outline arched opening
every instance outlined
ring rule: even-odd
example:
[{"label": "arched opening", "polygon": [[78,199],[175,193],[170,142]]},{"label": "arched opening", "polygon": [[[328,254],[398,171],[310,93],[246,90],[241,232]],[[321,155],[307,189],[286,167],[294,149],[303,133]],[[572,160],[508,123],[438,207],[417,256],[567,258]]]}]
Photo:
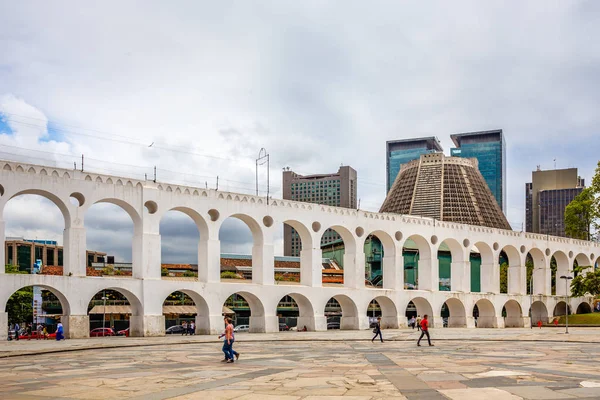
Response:
[{"label": "arched opening", "polygon": [[134,260],[134,236],[141,223],[141,218],[130,205],[120,200],[106,199],[95,203],[86,211],[84,223],[86,228],[86,244],[88,249],[100,249],[106,257],[95,257],[88,252],[86,276],[131,276],[133,272],[133,266],[139,264],[142,260]]},{"label": "arched opening", "polygon": [[582,253],[580,253],[575,256],[572,267],[573,273],[573,278],[581,273],[585,274],[592,268],[592,262],[588,256]]},{"label": "arched opening", "polygon": [[546,257],[540,249],[534,248],[527,253],[525,261],[527,276],[527,294],[549,294],[550,284],[549,280],[550,276],[546,262]]},{"label": "arched opening", "polygon": [[258,297],[251,293],[245,292],[237,292],[228,297],[224,304],[226,309],[223,313],[232,318],[236,332],[253,332],[259,333],[267,331],[264,306]]},{"label": "arched opening", "polygon": [[356,276],[357,268],[354,268],[356,261],[355,255],[356,247],[356,243],[353,235],[347,228],[340,226],[333,226],[328,229],[324,230],[320,240],[322,253],[322,257],[328,265],[322,272],[323,275],[322,282],[328,285],[339,285],[341,284],[352,287],[363,287],[365,284],[365,276]]},{"label": "arched opening", "polygon": [[449,298],[442,306],[441,311],[441,315],[443,322],[443,327],[460,328],[467,327],[466,311],[463,303],[459,299],[455,298]]},{"label": "arched opening", "polygon": [[492,328],[497,327],[497,321],[494,306],[489,300],[485,299],[480,299],[474,305],[472,314],[475,319],[475,324],[477,328]]},{"label": "arched opening", "polygon": [[531,320],[533,325],[537,325],[538,321],[540,321],[544,324],[548,323],[549,321],[548,311],[545,304],[541,301],[534,301],[531,306],[530,311]]},{"label": "arched opening", "polygon": [[507,244],[501,251],[499,256],[500,272],[500,293],[519,294],[525,293],[526,275],[524,271],[519,250],[513,246]]},{"label": "arched opening", "polygon": [[555,306],[553,312],[553,316],[561,316],[566,315],[567,311],[569,315],[573,314],[570,306],[567,307],[567,304],[563,301],[559,301]]},{"label": "arched opening", "polygon": [[439,286],[437,274],[433,274],[432,267],[432,253],[430,245],[424,237],[417,235],[411,235],[403,244],[404,270],[404,283],[405,289],[426,290],[433,290]]},{"label": "arched opening", "polygon": [[484,242],[476,242],[471,248],[470,254],[471,274],[471,292],[495,293],[499,293],[499,279],[498,264],[494,259],[494,253],[491,246]]},{"label": "arched opening", "polygon": [[388,234],[382,231],[374,231],[365,238],[363,249],[365,256],[365,281],[367,286],[376,288],[393,287],[393,282],[395,278],[395,246],[392,237]]},{"label": "arched opening", "polygon": [[579,304],[576,311],[576,314],[587,314],[592,312],[592,309],[589,303],[585,302],[583,302]]},{"label": "arched opening", "polygon": [[258,283],[263,283],[264,279],[262,264],[272,260],[263,259],[263,237],[261,228],[258,222],[246,215],[242,214],[234,214],[224,220],[219,230],[219,238],[221,245],[221,281],[233,280]]},{"label": "arched opening", "polygon": [[66,230],[69,226],[69,213],[64,204],[57,198],[49,193],[41,192],[23,192],[12,197],[5,206],[3,212],[3,217],[5,221],[5,258],[6,272],[42,273],[63,274],[63,267],[67,257],[63,249],[65,241]]},{"label": "arched opening", "polygon": [[408,319],[414,317],[417,319],[423,319],[424,315],[428,315],[429,326],[434,328],[435,320],[432,307],[428,300],[421,297],[417,297],[410,300],[406,308],[405,314]]},{"label": "arched opening", "polygon": [[324,313],[327,318],[327,329],[333,329],[356,330],[360,329],[359,320],[359,316],[357,306],[351,298],[345,295],[335,295],[326,304]]},{"label": "arched opening", "polygon": [[202,249],[200,245],[200,230],[199,225],[205,228],[204,231],[207,231],[206,224],[199,214],[192,210],[184,208],[177,208],[166,212],[160,221],[159,230],[161,238],[161,276],[166,277],[175,277],[198,278],[199,265],[201,258],[199,254]]},{"label": "arched opening", "polygon": [[163,306],[163,314],[165,318],[165,334],[180,334],[184,335],[203,334],[210,334],[209,323],[209,315],[208,306],[205,300],[198,294],[192,291],[186,290],[174,291],[164,299]]},{"label": "arched opening", "polygon": [[[44,285],[37,285],[35,286],[26,286],[14,292],[8,299],[4,299],[4,303],[1,308],[8,314],[8,320],[9,338],[14,339],[18,339],[18,335],[37,338],[44,326],[52,339],[54,336],[58,323],[62,321],[62,316],[67,317],[70,313],[70,306],[65,296],[55,289]],[[65,328],[65,337],[68,337],[68,324]],[[15,323],[19,325],[19,332],[15,332]]]},{"label": "arched opening", "polygon": [[505,304],[503,308],[503,312],[502,313],[505,319],[505,327],[509,328],[510,327],[524,327],[524,323],[522,314],[522,310],[520,304],[515,300],[508,300]]},{"label": "arched opening", "polygon": [[563,251],[557,251],[553,254],[554,262],[556,266],[552,273],[553,294],[560,296],[565,296],[568,290],[570,294],[570,290],[568,287],[569,283],[565,284],[565,280],[560,278],[562,276],[572,276],[571,267],[569,260],[567,256]]},{"label": "arched opening", "polygon": [[369,325],[372,326],[377,322],[377,318],[381,318],[381,329],[396,329],[399,327],[398,314],[397,308],[392,300],[385,296],[379,296],[370,301],[369,303],[366,314],[369,319]]},{"label": "arched opening", "polygon": [[91,299],[88,304],[88,311],[90,327],[90,337],[121,336],[143,336],[143,310],[141,302],[133,293],[121,288],[107,288],[97,292]]},{"label": "arched opening", "polygon": [[466,292],[470,291],[471,284],[470,279],[470,271],[468,261],[465,257],[465,253],[463,245],[454,239],[445,239],[439,246],[437,252],[437,256],[439,268],[439,291],[459,291]]},{"label": "arched opening", "polygon": [[[320,267],[317,271],[312,270],[313,263],[320,263],[320,260],[312,260],[320,257],[320,251],[313,252],[312,238],[308,229],[300,222],[293,220],[288,220],[283,223],[284,247],[284,254],[285,259],[279,260],[275,259],[275,281],[280,282],[302,282],[303,284],[312,286],[321,282],[321,271]],[[285,263],[277,262],[279,261],[286,261]]]},{"label": "arched opening", "polygon": [[290,293],[281,299],[277,306],[277,313],[280,331],[294,330],[301,331],[305,330],[308,331],[323,330],[325,327],[314,325],[319,321],[315,321],[314,309],[310,300],[303,295],[296,293]]}]

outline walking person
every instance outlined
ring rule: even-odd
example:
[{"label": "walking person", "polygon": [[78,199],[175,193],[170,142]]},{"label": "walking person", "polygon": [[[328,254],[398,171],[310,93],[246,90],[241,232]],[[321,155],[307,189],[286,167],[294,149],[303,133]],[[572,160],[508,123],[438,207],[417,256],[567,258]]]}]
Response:
[{"label": "walking person", "polygon": [[191,321],[189,325],[189,334],[191,335],[195,335],[195,322],[193,321]]},{"label": "walking person", "polygon": [[183,321],[182,324],[183,331],[182,332],[182,336],[188,334],[188,330],[187,321]]},{"label": "walking person", "polygon": [[15,335],[15,340],[19,341],[20,327],[18,323],[15,323],[14,327]]},{"label": "walking person", "polygon": [[418,332],[420,329],[421,331],[421,317],[419,316],[417,316],[416,322]]},{"label": "walking person", "polygon": [[64,331],[62,323],[58,323],[57,328],[56,335],[56,339],[57,341],[64,340]]},{"label": "walking person", "polygon": [[421,346],[420,343],[421,339],[425,336],[427,336],[427,338],[429,346],[434,346],[431,342],[429,333],[428,329],[429,325],[428,320],[428,316],[429,315],[425,314],[420,324],[421,332],[422,332],[420,338],[418,339],[417,346]]},{"label": "walking person", "polygon": [[539,328],[540,330],[542,327],[542,321],[540,320],[538,320],[537,325]]},{"label": "walking person", "polygon": [[376,335],[372,338],[372,342],[373,344],[375,337],[376,339],[378,335],[380,338],[381,343],[383,343],[383,341],[381,329],[381,317],[378,317],[377,320],[376,324],[373,330],[373,331],[375,334]]},{"label": "walking person", "polygon": [[231,341],[231,351],[230,349],[231,358],[233,361],[234,356],[236,361],[237,361],[239,357],[239,353],[237,352],[233,349],[233,345],[235,341],[235,334],[234,330],[233,321],[230,317],[227,317],[227,322],[231,329],[232,340]]},{"label": "walking person", "polygon": [[221,362],[234,363],[234,354],[232,348],[234,338],[233,337],[233,326],[230,322],[231,320],[225,316],[224,320],[225,326],[225,332],[218,337],[220,338],[225,337],[222,350],[224,354],[224,358]]},{"label": "walking person", "polygon": [[410,320],[409,321],[409,326],[412,327],[413,331],[415,329],[416,321],[414,316],[411,316]]},{"label": "walking person", "polygon": [[41,339],[42,335],[43,328],[41,324],[39,323],[38,323],[36,331],[37,333],[36,338],[37,340]]}]

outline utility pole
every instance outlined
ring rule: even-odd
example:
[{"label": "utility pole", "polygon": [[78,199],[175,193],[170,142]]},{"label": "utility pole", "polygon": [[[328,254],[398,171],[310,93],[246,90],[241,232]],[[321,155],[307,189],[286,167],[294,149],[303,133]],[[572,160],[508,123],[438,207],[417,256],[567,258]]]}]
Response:
[{"label": "utility pole", "polygon": [[82,158],[81,165],[81,172],[85,171],[84,170],[84,156],[82,153],[81,160]]},{"label": "utility pole", "polygon": [[255,168],[256,172],[256,196],[260,195],[259,194],[258,165],[264,165],[266,162],[267,168],[267,196],[266,194],[267,204],[269,203],[270,170],[270,157],[265,148],[261,148],[259,152],[258,157],[256,160]]}]

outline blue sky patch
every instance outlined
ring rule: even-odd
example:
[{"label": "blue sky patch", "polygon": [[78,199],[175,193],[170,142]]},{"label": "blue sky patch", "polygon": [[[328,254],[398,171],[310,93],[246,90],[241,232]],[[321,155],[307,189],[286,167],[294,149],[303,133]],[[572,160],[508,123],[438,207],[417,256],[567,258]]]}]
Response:
[{"label": "blue sky patch", "polygon": [[40,139],[40,142],[45,142],[54,141],[59,142],[63,141],[63,136],[59,129],[57,125],[50,121],[49,121],[47,125],[47,129],[48,135]]},{"label": "blue sky patch", "polygon": [[13,132],[7,122],[7,117],[1,113],[0,114],[0,134],[2,134],[11,135]]}]

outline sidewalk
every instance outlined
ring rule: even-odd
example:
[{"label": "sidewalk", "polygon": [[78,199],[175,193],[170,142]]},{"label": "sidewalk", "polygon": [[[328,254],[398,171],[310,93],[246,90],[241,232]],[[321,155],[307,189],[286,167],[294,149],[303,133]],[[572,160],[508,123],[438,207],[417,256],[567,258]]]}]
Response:
[{"label": "sidewalk", "polygon": [[[58,342],[54,340],[32,340],[8,341],[0,343],[0,358],[31,355],[58,352],[126,347],[182,345],[193,343],[215,343],[220,342],[216,335],[187,336],[173,335],[167,335],[163,337],[118,337],[75,339]],[[565,334],[564,328],[523,328],[489,329],[439,328],[430,330],[433,341],[538,341],[587,343],[596,342],[600,336],[600,328],[569,328],[569,335]],[[236,342],[302,341],[318,342],[323,341],[365,341],[371,339],[373,333],[369,330],[357,331],[349,331],[332,330],[325,332],[298,332],[260,333],[236,333]],[[407,329],[383,330],[384,340],[393,341],[416,341],[419,335],[417,330]]]}]

